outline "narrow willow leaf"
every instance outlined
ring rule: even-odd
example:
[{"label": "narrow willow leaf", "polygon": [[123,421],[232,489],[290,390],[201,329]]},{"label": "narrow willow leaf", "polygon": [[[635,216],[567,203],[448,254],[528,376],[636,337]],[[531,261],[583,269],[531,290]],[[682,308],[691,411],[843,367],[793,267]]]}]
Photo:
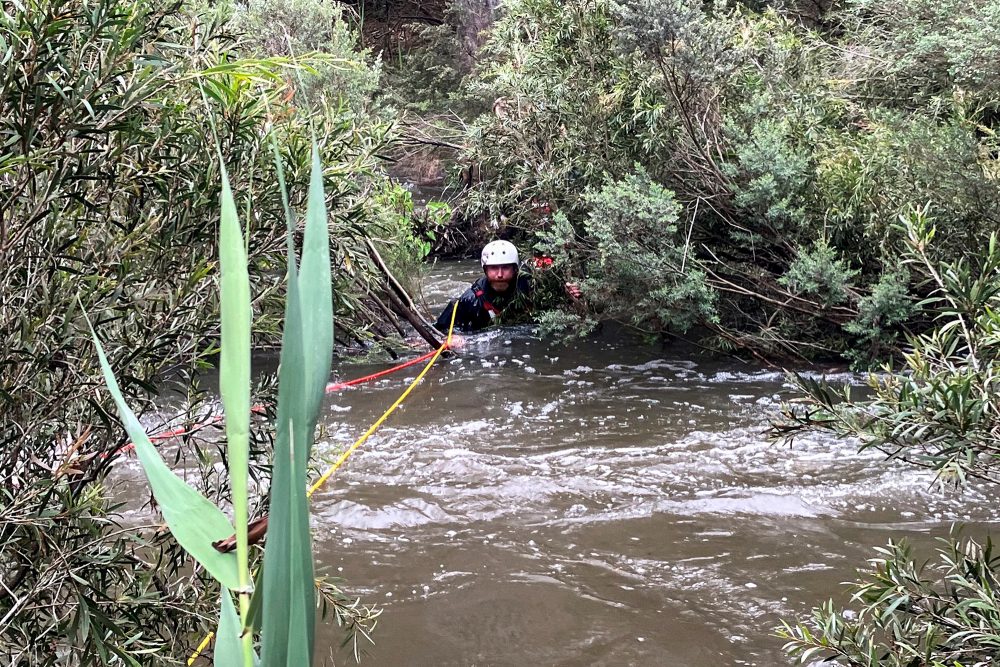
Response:
[{"label": "narrow willow leaf", "polygon": [[241,630],[241,624],[228,590],[222,589],[221,596],[220,619],[216,635],[214,655],[214,667],[244,667],[243,649],[240,636]]},{"label": "narrow willow leaf", "polygon": [[292,238],[291,234],[294,232],[295,222],[294,214],[290,206],[282,161],[274,133],[270,135],[270,143],[273,159],[275,164],[281,198],[282,203],[286,218],[286,231],[287,229],[286,241],[290,241]]},{"label": "narrow willow leaf", "polygon": [[245,247],[227,174],[222,165],[222,199],[219,246],[221,271],[221,330],[220,391],[225,413],[228,457],[237,545],[237,557],[241,588],[247,589],[249,585],[247,530],[249,521],[248,504],[249,426],[250,410],[250,342],[252,313]]},{"label": "narrow willow leaf", "polygon": [[125,401],[99,341],[88,318],[90,328],[106,383],[115,402],[127,433],[135,445],[138,456],[160,510],[171,532],[179,544],[216,579],[224,586],[231,589],[239,588],[236,557],[230,553],[220,553],[213,548],[212,542],[232,535],[233,528],[222,511],[185,482],[168,468],[148,438],[142,426]]}]

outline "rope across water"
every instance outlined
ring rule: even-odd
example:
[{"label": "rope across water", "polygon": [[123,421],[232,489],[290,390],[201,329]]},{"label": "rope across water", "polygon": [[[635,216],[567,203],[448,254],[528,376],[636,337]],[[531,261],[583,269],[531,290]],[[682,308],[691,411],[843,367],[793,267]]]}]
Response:
[{"label": "rope across water", "polygon": [[[412,365],[430,357],[429,362],[389,408],[370,426],[368,430],[347,449],[338,458],[317,481],[310,486],[307,493],[307,497],[311,497],[315,491],[322,487],[328,480],[359,447],[371,437],[386,420],[403,402],[433,366],[443,352],[451,347],[454,324],[458,305],[456,300],[452,313],[447,337],[444,343],[435,351],[396,367],[362,378],[345,383],[335,384],[326,386],[327,393],[342,388],[378,377]],[[193,665],[195,661],[207,647],[214,637],[214,632],[209,632],[186,662],[188,666]]]},{"label": "rope across water", "polygon": [[[387,369],[365,376],[342,382],[328,384],[325,388],[325,393],[331,393],[381,378],[422,362],[438,354],[440,350],[448,349],[447,343],[436,350],[431,351],[413,359]],[[192,425],[180,426],[149,435],[149,439],[154,442],[161,441],[176,437],[193,434],[210,426],[221,424],[225,417],[221,414],[216,414]],[[128,443],[114,453],[119,454],[128,453],[134,450],[134,443]],[[265,406],[260,404],[252,406],[251,411],[255,414],[262,414],[266,412]]]}]

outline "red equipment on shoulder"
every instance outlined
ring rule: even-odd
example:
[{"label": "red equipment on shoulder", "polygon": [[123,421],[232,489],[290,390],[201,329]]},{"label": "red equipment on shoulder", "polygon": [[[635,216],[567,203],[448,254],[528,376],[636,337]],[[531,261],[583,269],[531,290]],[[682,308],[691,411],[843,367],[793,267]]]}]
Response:
[{"label": "red equipment on shoulder", "polygon": [[[497,317],[502,311],[499,309],[486,299],[483,299],[482,306],[490,315],[491,319]],[[481,298],[485,295],[485,291],[481,289],[475,289],[474,293],[477,298]]]}]

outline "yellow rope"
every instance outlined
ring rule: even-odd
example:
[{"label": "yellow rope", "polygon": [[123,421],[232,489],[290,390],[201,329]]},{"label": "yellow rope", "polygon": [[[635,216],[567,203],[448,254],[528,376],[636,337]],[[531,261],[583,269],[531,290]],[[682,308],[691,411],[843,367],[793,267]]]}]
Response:
[{"label": "yellow rope", "polygon": [[[456,300],[452,313],[446,342],[440,346],[424,368],[399,397],[365,433],[347,449],[309,489],[306,497],[311,497],[314,492],[321,487],[350,456],[357,449],[372,435],[399,406],[427,373],[443,352],[451,346],[452,337],[458,302]],[[187,661],[187,665],[191,666],[206,648],[214,637],[214,632],[210,631]]]},{"label": "yellow rope", "polygon": [[189,666],[193,665],[195,661],[207,647],[214,637],[214,631],[209,631],[194,652],[188,659],[187,664]]},{"label": "yellow rope", "polygon": [[349,456],[369,438],[384,422],[399,405],[406,399],[409,394],[422,379],[434,364],[442,352],[450,346],[455,316],[457,309],[457,300],[453,312],[447,340],[438,350],[421,372],[399,397],[382,415],[351,447],[347,449],[327,471],[311,486],[307,494],[309,497],[328,480],[331,475],[346,461]]}]

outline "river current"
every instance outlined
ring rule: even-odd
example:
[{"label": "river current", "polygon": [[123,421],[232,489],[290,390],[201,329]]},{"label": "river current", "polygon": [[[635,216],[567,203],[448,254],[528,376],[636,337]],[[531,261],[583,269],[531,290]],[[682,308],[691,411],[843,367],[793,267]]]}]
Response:
[{"label": "river current", "polygon": [[[597,336],[568,345],[541,340],[529,327],[492,331],[470,338],[459,357],[441,361],[404,405],[312,502],[319,570],[345,579],[348,592],[385,609],[362,664],[381,665],[789,665],[773,632],[781,618],[799,619],[830,596],[846,603],[845,581],[888,539],[910,538],[931,557],[936,537],[946,535],[954,522],[968,523],[966,533],[984,536],[994,524],[995,491],[973,487],[959,494],[932,489],[933,475],[857,451],[856,444],[822,436],[798,440],[792,447],[770,443],[765,434],[782,401],[794,396],[782,372]],[[319,456],[333,459],[376,419],[417,373],[417,367],[370,385],[332,395],[324,411],[325,437],[318,445]],[[430,272],[424,297],[433,314],[479,274],[475,262],[439,266]],[[352,658],[336,647],[342,636],[336,627],[321,629],[322,654],[346,665]],[[336,366],[335,378],[349,379],[385,366],[370,364]],[[831,380],[860,383],[861,377],[843,373]]]},{"label": "river current", "polygon": [[[362,644],[364,666],[653,666],[790,665],[774,632],[781,620],[798,621],[829,598],[848,603],[846,582],[887,541],[908,538],[926,560],[954,524],[965,524],[965,534],[983,539],[996,526],[997,490],[973,485],[960,492],[934,489],[933,474],[857,451],[857,443],[813,435],[788,446],[770,442],[766,434],[782,403],[796,395],[783,372],[668,346],[651,346],[614,334],[597,335],[567,345],[542,339],[528,326],[471,335],[458,356],[440,360],[388,422],[312,497],[317,574],[340,578],[346,593],[383,609],[371,645]],[[316,464],[321,470],[368,429],[419,372],[419,365],[368,384],[329,395],[322,411]],[[423,298],[431,317],[481,273],[474,262],[438,264],[426,277]],[[354,664],[350,648],[340,647],[344,631],[331,622],[318,627],[317,664]],[[331,381],[351,379],[390,367],[385,363],[335,362]],[[862,384],[862,376],[842,372],[828,377],[832,382]],[[128,476],[141,475],[133,459]]]}]

